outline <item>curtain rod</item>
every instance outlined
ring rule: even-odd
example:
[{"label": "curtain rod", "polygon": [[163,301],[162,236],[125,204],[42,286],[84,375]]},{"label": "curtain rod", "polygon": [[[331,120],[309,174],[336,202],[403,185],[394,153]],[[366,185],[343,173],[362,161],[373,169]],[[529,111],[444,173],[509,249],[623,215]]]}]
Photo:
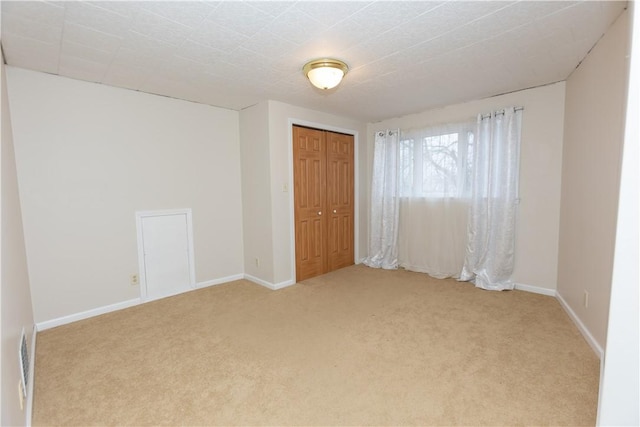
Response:
[{"label": "curtain rod", "polygon": [[[505,111],[503,108],[502,110],[498,110],[492,113],[485,114],[481,115],[481,119],[489,118],[493,115],[500,115],[500,114],[504,115]],[[514,111],[523,111],[525,107],[521,106],[519,107],[514,107]]]}]

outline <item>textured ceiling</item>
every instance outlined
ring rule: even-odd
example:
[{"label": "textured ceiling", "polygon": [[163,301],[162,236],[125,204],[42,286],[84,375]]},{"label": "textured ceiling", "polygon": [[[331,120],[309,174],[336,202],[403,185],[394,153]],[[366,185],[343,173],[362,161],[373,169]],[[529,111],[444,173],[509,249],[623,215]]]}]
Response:
[{"label": "textured ceiling", "polygon": [[[171,2],[149,1],[57,2],[1,1],[3,50],[8,65],[239,110],[268,98],[372,122],[463,101],[490,96],[566,79],[624,8],[627,2],[599,1],[445,1],[223,1]],[[313,88],[300,71],[306,61],[327,55],[347,62],[351,69],[341,85],[327,93]]]}]

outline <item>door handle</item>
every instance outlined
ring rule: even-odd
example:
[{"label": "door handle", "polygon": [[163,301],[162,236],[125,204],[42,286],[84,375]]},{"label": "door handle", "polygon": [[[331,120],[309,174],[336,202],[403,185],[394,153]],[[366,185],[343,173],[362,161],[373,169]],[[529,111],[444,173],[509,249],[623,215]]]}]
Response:
[{"label": "door handle", "polygon": [[319,210],[317,214],[320,216],[322,215],[322,212],[320,211]]},{"label": "door handle", "polygon": [[335,208],[333,211],[334,214],[338,212],[337,211]]}]

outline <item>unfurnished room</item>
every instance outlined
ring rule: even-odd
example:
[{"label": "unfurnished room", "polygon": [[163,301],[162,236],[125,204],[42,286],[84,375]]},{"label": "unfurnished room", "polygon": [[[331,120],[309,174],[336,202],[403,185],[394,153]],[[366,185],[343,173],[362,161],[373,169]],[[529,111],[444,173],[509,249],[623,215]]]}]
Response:
[{"label": "unfurnished room", "polygon": [[1,326],[0,425],[42,425],[307,425],[311,426],[560,425],[640,425],[638,198],[640,87],[638,8],[634,1],[242,1],[0,1],[2,62],[0,309]]}]

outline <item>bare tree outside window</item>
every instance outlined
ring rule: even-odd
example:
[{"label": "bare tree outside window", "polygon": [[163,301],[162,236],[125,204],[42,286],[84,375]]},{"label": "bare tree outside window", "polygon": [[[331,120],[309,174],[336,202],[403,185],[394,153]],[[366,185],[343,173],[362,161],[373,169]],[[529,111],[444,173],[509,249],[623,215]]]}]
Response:
[{"label": "bare tree outside window", "polygon": [[473,132],[466,126],[460,126],[464,127],[458,131],[404,139],[400,141],[400,165],[401,197],[440,198],[462,198],[470,196],[470,186],[471,170],[473,159]]}]

